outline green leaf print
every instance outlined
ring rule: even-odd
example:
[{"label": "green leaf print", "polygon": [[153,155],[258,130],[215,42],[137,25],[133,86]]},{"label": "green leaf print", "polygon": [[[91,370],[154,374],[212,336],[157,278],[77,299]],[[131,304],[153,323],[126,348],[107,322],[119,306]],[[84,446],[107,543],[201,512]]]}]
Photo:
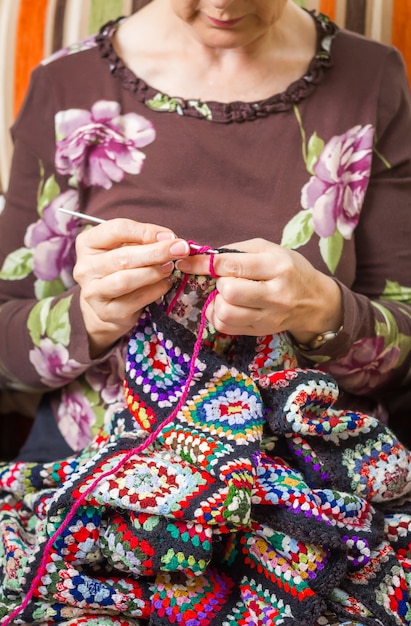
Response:
[{"label": "green leaf print", "polygon": [[396,282],[386,280],[386,286],[382,295],[382,299],[386,299],[391,301],[407,303],[411,303],[411,287],[405,287]]},{"label": "green leaf print", "polygon": [[40,300],[51,297],[55,297],[65,292],[66,288],[62,280],[59,278],[53,281],[44,281],[40,279],[36,281],[34,286],[36,299]]},{"label": "green leaf print", "polygon": [[41,181],[39,187],[38,191],[37,206],[37,210],[40,217],[42,217],[44,209],[60,194],[60,188],[55,179],[54,175],[51,175],[45,182]]},{"label": "green leaf print", "polygon": [[203,116],[208,120],[212,120],[212,113],[209,107],[206,103],[200,103],[199,101],[195,100],[190,100],[189,103],[192,106]]},{"label": "green leaf print", "polygon": [[34,345],[39,346],[42,338],[46,336],[55,343],[67,347],[69,343],[71,328],[69,321],[69,312],[72,296],[60,300],[54,307],[51,306],[54,298],[48,298],[37,303],[33,308],[28,319],[28,329]]},{"label": "green leaf print", "polygon": [[[97,406],[100,401],[100,397],[99,392],[92,388],[87,382],[83,380],[83,377],[80,377],[80,382],[82,390],[84,396],[89,402],[91,406]],[[104,418],[104,414],[100,417]]]},{"label": "green leaf print", "polygon": [[33,344],[39,347],[42,336],[44,336],[46,329],[46,323],[52,301],[52,297],[39,302],[34,306],[29,315],[27,325]]},{"label": "green leaf print", "polygon": [[[179,98],[173,98],[161,93],[157,93],[152,99],[146,101],[145,104],[152,109],[156,111],[176,112],[181,115],[184,115],[183,106],[183,100]],[[212,113],[208,105],[197,100],[189,100],[188,104],[194,108],[206,119],[211,120],[212,118]]]},{"label": "green leaf print", "polygon": [[179,98],[171,98],[164,94],[158,93],[151,99],[144,102],[150,108],[156,111],[176,112],[174,111],[182,112],[181,106],[182,102]]},{"label": "green leaf print", "polygon": [[378,302],[371,301],[372,306],[378,310],[384,319],[384,322],[376,322],[376,332],[378,336],[382,336],[387,338],[390,344],[398,345],[396,340],[398,333],[398,327],[394,317],[390,310],[386,307]]},{"label": "green leaf print", "polygon": [[294,111],[300,131],[302,143],[302,155],[308,172],[312,175],[314,174],[314,168],[325,145],[324,141],[318,136],[316,132],[313,133],[307,143],[306,133],[304,129],[300,113],[296,104],[294,107]]},{"label": "green leaf print", "polygon": [[390,163],[384,156],[377,148],[378,139],[377,137],[377,133],[374,133],[373,142],[373,151],[375,154],[381,161],[385,166],[387,169],[391,169],[393,167]]},{"label": "green leaf print", "polygon": [[383,317],[383,321],[376,321],[375,328],[377,336],[384,338],[384,344],[386,348],[390,346],[395,346],[400,348],[400,355],[396,367],[400,367],[411,349],[411,336],[400,333],[395,318],[389,309],[380,303],[378,302],[371,302],[372,306],[378,310]]},{"label": "green leaf print", "polygon": [[398,327],[396,323],[395,319],[393,315],[389,309],[377,302],[371,302],[372,306],[378,310],[383,317],[383,321],[376,321],[375,325],[376,335],[384,338],[386,344],[398,346],[399,344],[399,338]]},{"label": "green leaf print", "polygon": [[307,145],[306,160],[306,167],[309,173],[313,175],[314,173],[314,168],[325,145],[323,140],[314,132],[310,138]]},{"label": "green leaf print", "polygon": [[283,231],[281,243],[282,246],[291,249],[295,249],[307,244],[314,232],[314,226],[312,218],[312,211],[303,209],[298,213],[288,222]]},{"label": "green leaf print", "polygon": [[71,327],[69,321],[69,313],[72,297],[72,295],[59,301],[50,311],[48,318],[47,317],[46,333],[49,338],[56,343],[61,344],[66,347],[68,346],[70,339],[70,335]]},{"label": "green leaf print", "polygon": [[27,277],[33,270],[33,256],[31,251],[23,247],[14,251],[7,256],[0,271],[0,279],[5,280],[21,280]]},{"label": "green leaf print", "polygon": [[344,241],[343,237],[339,231],[335,231],[335,232],[332,236],[324,238],[320,238],[319,245],[321,255],[327,267],[332,274],[334,274],[339,262],[343,249],[343,245]]}]

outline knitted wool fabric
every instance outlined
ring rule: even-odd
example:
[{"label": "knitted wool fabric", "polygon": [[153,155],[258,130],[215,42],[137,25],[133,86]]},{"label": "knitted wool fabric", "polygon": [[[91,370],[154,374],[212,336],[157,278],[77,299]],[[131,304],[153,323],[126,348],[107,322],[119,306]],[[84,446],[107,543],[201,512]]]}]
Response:
[{"label": "knitted wool fabric", "polygon": [[[0,565],[1,569],[0,616],[5,619],[22,604],[44,557],[47,566],[28,605],[13,619],[13,624],[124,626],[128,625],[235,626],[255,625],[286,626],[395,626],[411,623],[410,593],[411,547],[411,456],[386,427],[365,414],[335,410],[338,388],[333,380],[316,371],[298,369],[285,336],[231,339],[211,334],[204,338],[186,399],[174,420],[165,426],[153,444],[141,453],[132,452],[172,413],[187,385],[187,378],[195,340],[197,295],[203,300],[212,287],[207,281],[190,281],[168,317],[165,306],[152,305],[142,316],[129,342],[124,387],[127,408],[115,416],[108,432],[104,432],[79,454],[52,464],[13,463],[0,465]],[[44,556],[44,546],[64,522],[72,506],[100,475],[99,480]]]}]

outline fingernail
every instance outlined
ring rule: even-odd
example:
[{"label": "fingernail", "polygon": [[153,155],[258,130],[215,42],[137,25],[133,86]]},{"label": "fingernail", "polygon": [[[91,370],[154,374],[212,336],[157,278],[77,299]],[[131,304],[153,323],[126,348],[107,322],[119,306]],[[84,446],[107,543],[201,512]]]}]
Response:
[{"label": "fingernail", "polygon": [[162,231],[158,233],[157,232],[156,239],[157,241],[161,241],[166,240],[175,239],[175,234],[171,232],[166,231]]},{"label": "fingernail", "polygon": [[189,262],[184,259],[185,260],[179,260],[175,262],[175,268],[184,273],[191,273],[191,266],[190,262]]},{"label": "fingernail", "polygon": [[189,245],[186,241],[179,241],[175,243],[170,247],[170,253],[173,255],[178,256],[182,256],[189,253],[190,250]]},{"label": "fingernail", "polygon": [[174,263],[171,261],[162,265],[162,269],[164,273],[169,274],[174,268]]}]

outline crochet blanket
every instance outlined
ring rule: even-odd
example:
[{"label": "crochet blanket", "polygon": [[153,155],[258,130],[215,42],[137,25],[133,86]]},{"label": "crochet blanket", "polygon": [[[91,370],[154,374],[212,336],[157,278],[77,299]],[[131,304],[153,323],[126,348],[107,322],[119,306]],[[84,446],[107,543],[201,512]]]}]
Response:
[{"label": "crochet blanket", "polygon": [[[388,429],[370,415],[334,409],[339,390],[333,380],[317,371],[277,367],[285,337],[239,338],[220,351],[206,339],[192,364],[196,336],[157,305],[151,306],[141,318],[129,342],[125,380],[126,408],[115,416],[109,428],[80,453],[59,462],[44,464],[17,463],[0,465],[0,614],[2,624],[117,626],[135,625],[228,626],[262,625],[279,626],[396,626],[411,623],[410,592],[411,552],[411,455]],[[145,448],[146,439],[177,409],[176,414]]]}]

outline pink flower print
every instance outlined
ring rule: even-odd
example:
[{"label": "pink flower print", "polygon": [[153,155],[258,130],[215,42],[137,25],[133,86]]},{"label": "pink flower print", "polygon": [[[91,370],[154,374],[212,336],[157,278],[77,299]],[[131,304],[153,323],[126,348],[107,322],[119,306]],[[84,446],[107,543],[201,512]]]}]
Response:
[{"label": "pink flower print", "polygon": [[75,383],[65,388],[62,393],[62,400],[57,413],[57,419],[59,426],[61,432],[70,447],[74,450],[80,450],[86,446],[92,440],[92,427],[95,421],[95,416],[92,407],[82,391],[81,387],[78,383]]},{"label": "pink flower print", "polygon": [[370,176],[373,144],[373,128],[369,124],[362,127],[358,125],[341,135],[333,137],[324,147],[314,167],[314,174],[303,188],[301,196],[301,203],[304,209],[312,209],[312,213],[315,232],[321,237],[326,238],[332,236],[337,229],[345,239],[350,239],[353,232],[358,222]]},{"label": "pink flower print", "polygon": [[45,281],[53,281],[60,277],[66,288],[75,285],[72,275],[75,259],[75,239],[80,229],[78,219],[58,211],[59,206],[74,211],[78,210],[78,192],[74,190],[68,190],[55,198],[44,210],[42,218],[28,228],[25,237],[25,246],[33,250],[33,271],[36,277]]},{"label": "pink flower print", "polygon": [[105,404],[109,405],[120,401],[124,402],[123,376],[125,367],[125,360],[118,350],[105,361],[102,363],[89,369],[86,374],[86,380],[93,390],[98,391]]},{"label": "pink flower print", "polygon": [[70,109],[58,112],[55,117],[56,133],[56,168],[62,174],[71,176],[73,184],[79,182],[86,186],[99,186],[109,190],[113,182],[120,182],[126,173],[137,174],[142,170],[145,154],[139,149],[153,142],[155,138],[155,131],[151,123],[145,118],[134,113],[120,115],[120,105],[113,101],[100,100],[93,105],[91,111],[79,109]]},{"label": "pink flower print", "polygon": [[351,392],[358,394],[366,394],[383,383],[389,381],[392,371],[398,364],[400,356],[400,348],[396,346],[390,346],[386,348],[382,337],[372,337],[362,339],[354,343],[346,356],[331,364],[325,363],[321,364],[321,369],[330,373],[334,376],[340,386]]},{"label": "pink flower print", "polygon": [[50,338],[44,338],[40,340],[40,345],[31,350],[29,356],[30,361],[41,378],[42,382],[51,387],[58,387],[67,384],[84,371],[84,367],[73,359],[69,359],[69,354],[67,350],[63,345],[54,343]]}]

